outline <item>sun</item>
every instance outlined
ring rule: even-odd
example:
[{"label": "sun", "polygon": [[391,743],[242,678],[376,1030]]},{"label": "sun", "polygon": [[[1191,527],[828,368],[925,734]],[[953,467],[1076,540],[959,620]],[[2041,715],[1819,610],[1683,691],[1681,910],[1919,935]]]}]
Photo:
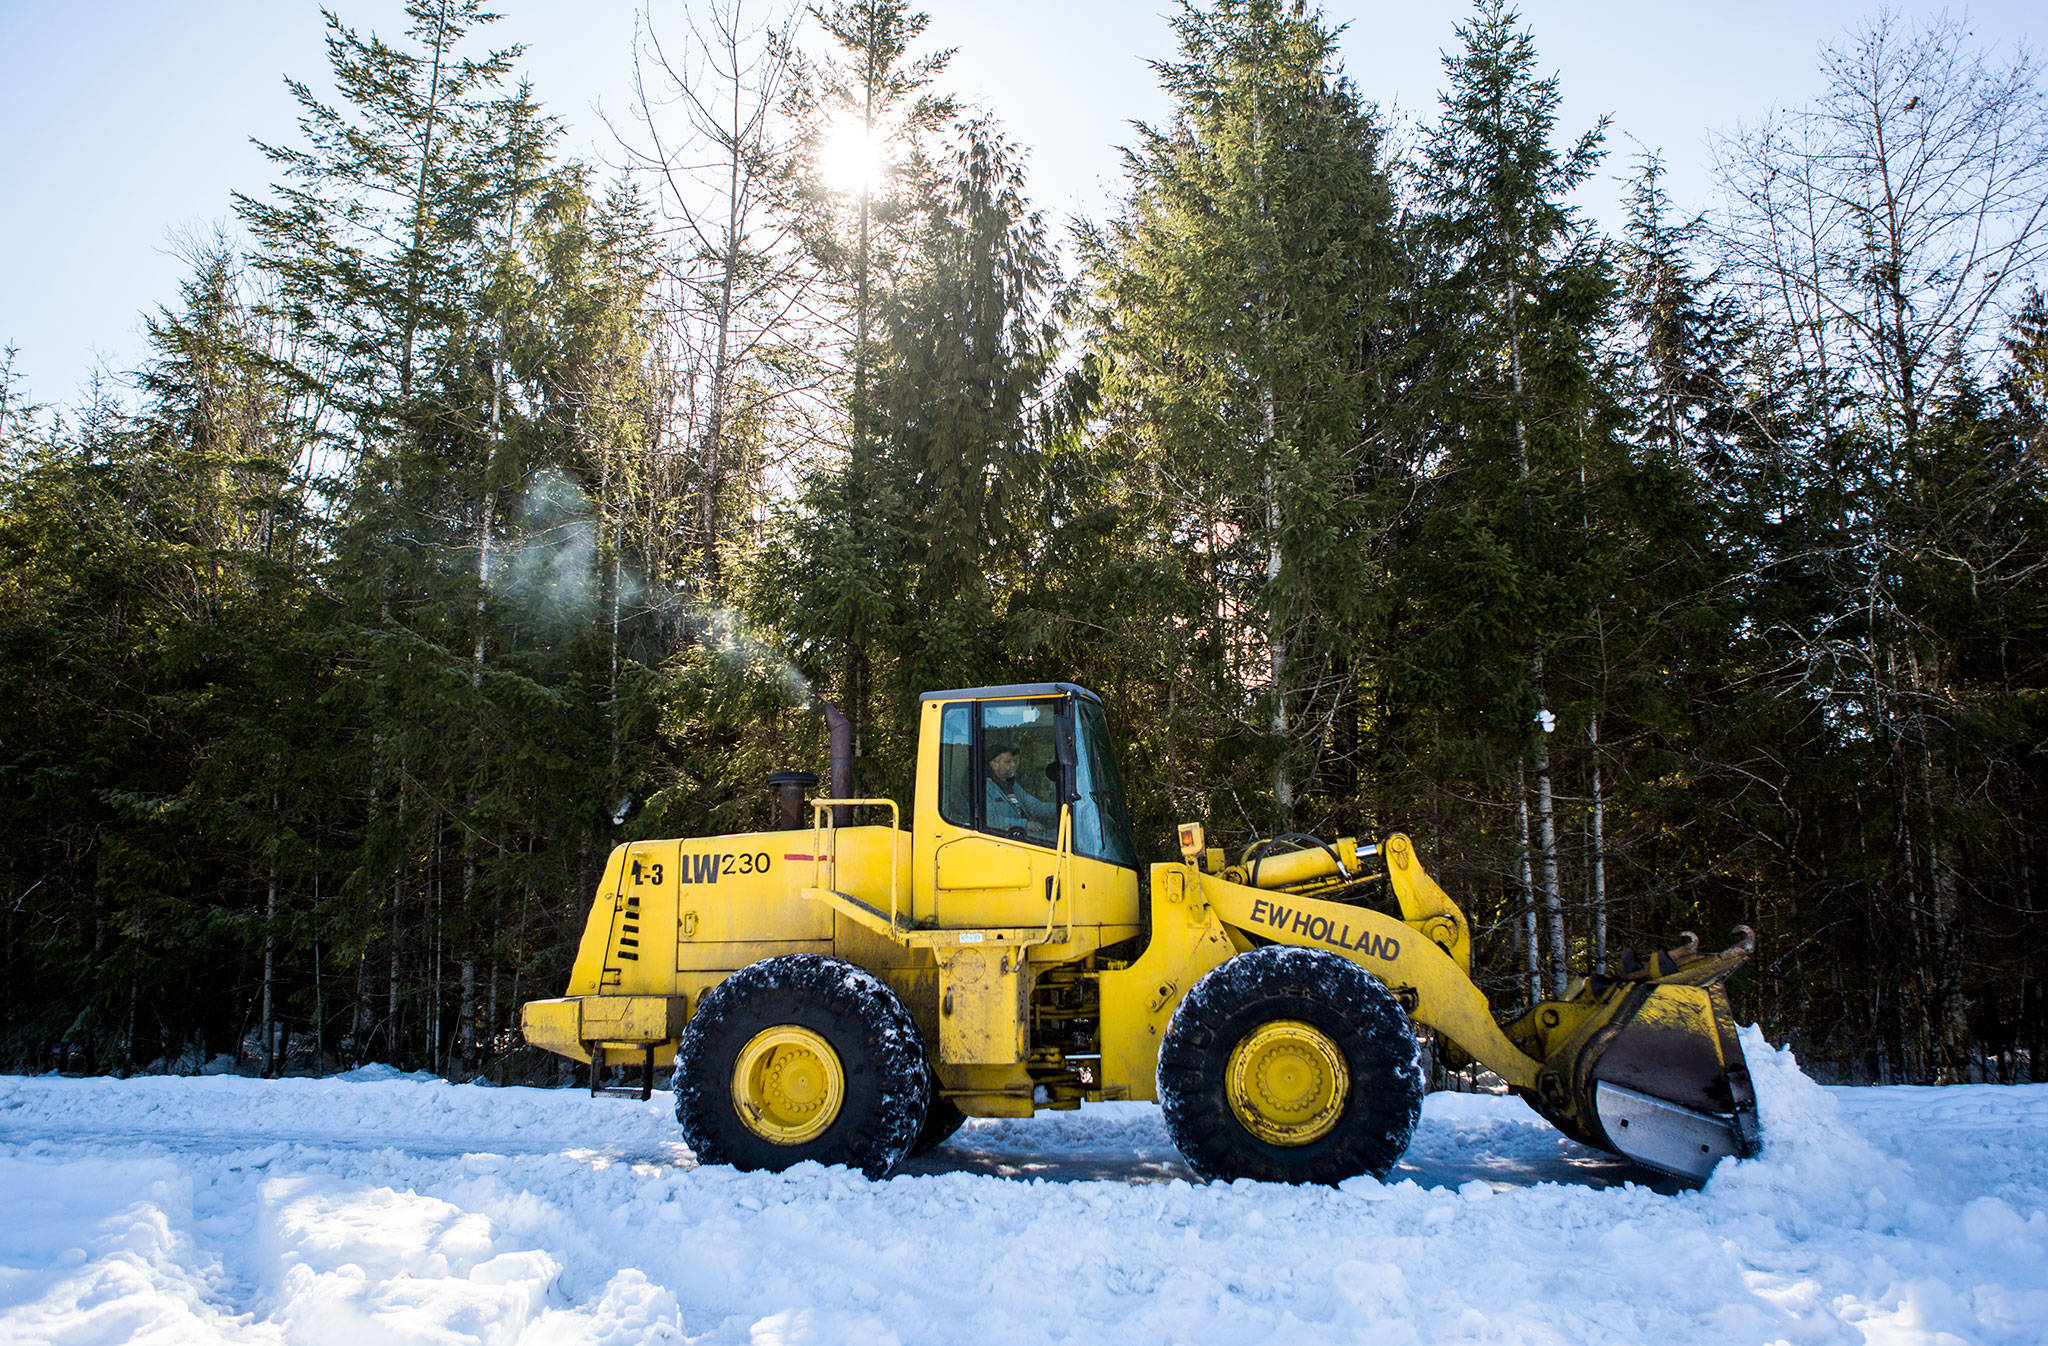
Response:
[{"label": "sun", "polygon": [[858,120],[846,119],[835,122],[827,131],[821,148],[820,165],[827,184],[835,190],[851,194],[866,194],[880,185],[889,168],[885,141],[879,130],[871,131]]}]

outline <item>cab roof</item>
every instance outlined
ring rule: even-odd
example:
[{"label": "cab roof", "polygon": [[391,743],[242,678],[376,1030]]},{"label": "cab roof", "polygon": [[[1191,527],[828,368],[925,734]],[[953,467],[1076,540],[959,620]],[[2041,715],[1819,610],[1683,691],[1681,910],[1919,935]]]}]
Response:
[{"label": "cab roof", "polygon": [[919,699],[921,703],[936,700],[952,701],[1005,699],[1062,696],[1070,693],[1085,697],[1101,705],[1101,698],[1091,691],[1076,684],[1064,682],[1040,682],[1034,683],[1001,685],[922,692]]}]

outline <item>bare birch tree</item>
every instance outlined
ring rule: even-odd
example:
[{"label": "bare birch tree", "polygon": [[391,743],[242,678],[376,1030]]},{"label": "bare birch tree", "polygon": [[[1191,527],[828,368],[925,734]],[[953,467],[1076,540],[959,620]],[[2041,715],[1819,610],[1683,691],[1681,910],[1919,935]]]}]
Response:
[{"label": "bare birch tree", "polygon": [[1972,42],[1965,20],[1944,15],[1921,23],[1883,13],[1821,53],[1824,91],[1812,106],[1777,113],[1720,144],[1718,168],[1728,202],[1722,237],[1727,277],[1747,298],[1817,423],[1805,442],[1812,459],[1791,466],[1824,519],[1808,525],[1801,553],[1770,558],[1773,567],[1818,571],[1833,602],[1792,632],[1787,689],[1824,702],[1849,745],[1871,745],[1870,803],[1887,821],[1888,872],[1872,919],[1888,923],[1912,970],[1902,992],[1913,1011],[1893,1049],[1910,1078],[1959,1079],[1967,1049],[1957,857],[1942,818],[1960,789],[1944,746],[1966,710],[1947,675],[1954,649],[1927,607],[1928,580],[1942,571],[1968,593],[2007,581],[1975,558],[1947,521],[1936,461],[1948,448],[1931,428],[1942,408],[1984,375],[2007,321],[2048,260],[2048,102],[2040,67],[2027,52],[1989,53]]},{"label": "bare birch tree", "polygon": [[674,235],[675,344],[693,357],[682,362],[692,384],[677,401],[686,410],[697,497],[695,513],[700,577],[710,598],[722,587],[722,500],[730,495],[736,474],[743,496],[750,483],[735,428],[752,422],[763,404],[803,384],[802,363],[770,358],[790,342],[792,314],[805,296],[811,274],[793,229],[790,129],[780,115],[793,69],[794,12],[737,0],[685,9],[681,34],[667,39],[647,10],[635,57],[633,131],[618,136],[633,168],[653,178]]},{"label": "bare birch tree", "polygon": [[1911,453],[1932,401],[1994,349],[2009,312],[2048,256],[2048,111],[2038,63],[2024,50],[2002,59],[1974,47],[1964,20],[1943,15],[1920,26],[1884,13],[1820,56],[1827,87],[1815,105],[1774,114],[1717,146],[1717,169],[1729,201],[1725,243],[1731,279],[1748,291],[1754,311],[1773,315],[1802,367],[1845,380],[1867,398],[1892,448]]}]

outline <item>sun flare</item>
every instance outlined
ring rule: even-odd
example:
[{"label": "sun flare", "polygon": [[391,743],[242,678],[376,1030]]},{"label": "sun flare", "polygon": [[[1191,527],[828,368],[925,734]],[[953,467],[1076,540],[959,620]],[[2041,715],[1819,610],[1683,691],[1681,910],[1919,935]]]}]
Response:
[{"label": "sun flare", "polygon": [[828,132],[822,145],[821,166],[827,182],[834,190],[850,193],[866,193],[879,186],[889,167],[883,138],[878,131],[871,131],[855,119],[837,122]]}]

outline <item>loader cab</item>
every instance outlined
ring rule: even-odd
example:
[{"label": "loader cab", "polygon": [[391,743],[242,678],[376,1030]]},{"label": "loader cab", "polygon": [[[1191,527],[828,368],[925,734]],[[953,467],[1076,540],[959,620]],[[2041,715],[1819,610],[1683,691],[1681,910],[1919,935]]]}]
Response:
[{"label": "loader cab", "polygon": [[[917,906],[942,926],[1042,924],[1053,894],[1070,903],[1073,922],[1094,926],[1137,925],[1139,871],[1129,818],[1100,699],[1072,683],[1044,683],[926,692],[920,699],[920,743],[915,812]],[[1068,811],[1069,840],[1065,855],[1060,850],[1061,809]]]}]

